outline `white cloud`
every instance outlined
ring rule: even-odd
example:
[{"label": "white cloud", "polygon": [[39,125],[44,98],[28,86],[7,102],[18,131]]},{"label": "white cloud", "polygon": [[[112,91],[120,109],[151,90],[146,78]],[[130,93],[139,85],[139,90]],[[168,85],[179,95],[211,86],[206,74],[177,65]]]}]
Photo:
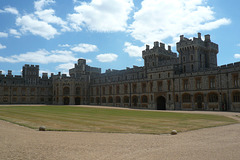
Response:
[{"label": "white cloud", "polygon": [[240,54],[234,54],[234,58],[239,59],[240,58]]},{"label": "white cloud", "polygon": [[109,62],[116,61],[118,57],[118,55],[111,53],[108,53],[104,54],[100,54],[96,56],[96,59],[101,62]]},{"label": "white cloud", "polygon": [[59,34],[56,29],[47,23],[43,21],[40,21],[35,17],[31,14],[30,15],[26,15],[17,18],[16,23],[19,26],[21,26],[21,30],[24,34],[26,32],[30,32],[34,35],[37,35],[42,37],[48,40],[54,38],[54,36]]},{"label": "white cloud", "polygon": [[0,49],[5,49],[6,47],[4,44],[3,46],[0,42]]},{"label": "white cloud", "polygon": [[17,30],[13,29],[9,29],[9,33],[15,36],[15,38],[20,38],[21,34],[21,32],[20,34]]},{"label": "white cloud", "polygon": [[42,63],[40,64],[57,63],[64,63],[73,62],[77,61],[77,57],[76,59],[73,54],[53,53],[51,53],[44,49],[33,52],[29,52],[17,55],[13,55],[9,57],[1,57],[0,55],[0,62],[7,62],[12,63],[23,62]]},{"label": "white cloud", "polygon": [[140,10],[134,13],[134,22],[130,25],[129,30],[132,36],[137,40],[139,40],[144,43],[151,43],[157,40],[162,41],[168,38],[173,38],[178,36],[182,34],[186,34],[189,35],[194,34],[202,30],[210,30],[218,28],[222,25],[226,25],[232,22],[228,19],[224,18],[220,19],[215,19],[214,14],[213,8],[206,5],[205,0],[172,0],[168,1],[164,0],[143,0],[141,4],[142,6]]},{"label": "white cloud", "polygon": [[238,44],[236,45],[240,47],[240,43]]},{"label": "white cloud", "polygon": [[42,10],[44,7],[50,4],[55,3],[55,1],[53,0],[37,0],[39,1],[35,1],[34,4],[35,9],[38,11]]},{"label": "white cloud", "polygon": [[145,49],[143,45],[143,47],[136,46],[131,44],[132,43],[126,42],[125,41],[124,47],[125,45],[124,52],[128,53],[130,57],[142,57],[142,51]]},{"label": "white cloud", "polygon": [[139,58],[135,61],[141,62],[143,60]]},{"label": "white cloud", "polygon": [[76,46],[71,48],[71,50],[75,52],[79,52],[84,53],[97,51],[98,49],[96,45],[88,44],[81,43],[81,44],[76,45]]},{"label": "white cloud", "polygon": [[50,52],[55,53],[62,54],[71,55],[72,53],[72,51],[62,50],[53,50]]},{"label": "white cloud", "polygon": [[126,30],[128,17],[134,5],[132,0],[93,0],[89,3],[83,2],[78,6],[74,7],[75,13],[71,14],[68,15],[68,19],[71,24],[71,27],[77,31],[81,31],[82,27],[86,27],[90,30],[94,31],[103,32],[125,31]]},{"label": "white cloud", "polygon": [[71,46],[68,44],[60,44],[57,46],[62,47],[66,47],[66,48]]},{"label": "white cloud", "polygon": [[35,12],[36,15],[42,20],[47,23],[50,23],[60,25],[62,28],[61,32],[62,31],[70,31],[71,29],[67,26],[67,22],[63,21],[60,17],[55,16],[55,11],[52,9],[48,9],[44,10],[40,10]]},{"label": "white cloud", "polygon": [[8,37],[8,33],[2,32],[0,32],[0,38],[4,37]]},{"label": "white cloud", "polygon": [[56,67],[56,70],[68,70],[72,68],[74,68],[74,63],[63,63],[65,64],[61,64]]},{"label": "white cloud", "polygon": [[13,14],[18,15],[19,13],[17,9],[13,7],[5,7],[4,10],[0,10],[0,13],[9,13]]},{"label": "white cloud", "polygon": [[87,64],[92,63],[92,60],[90,59],[86,59],[86,63],[89,63]]}]

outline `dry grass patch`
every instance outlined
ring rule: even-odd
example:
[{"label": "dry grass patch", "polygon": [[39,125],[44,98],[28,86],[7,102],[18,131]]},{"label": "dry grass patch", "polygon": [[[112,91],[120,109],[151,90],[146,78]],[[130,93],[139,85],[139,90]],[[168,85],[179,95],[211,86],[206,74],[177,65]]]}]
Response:
[{"label": "dry grass patch", "polygon": [[233,119],[227,117],[216,115],[194,114],[181,113],[165,112],[145,111],[133,110],[111,109],[95,108],[83,107],[61,106],[0,106],[0,119],[15,123],[21,125],[36,129],[40,126],[46,126],[47,130],[70,131],[102,132],[121,133],[138,133],[157,134],[170,133],[170,131],[174,129],[180,132],[192,130],[209,127],[212,127],[237,123],[237,121]]}]

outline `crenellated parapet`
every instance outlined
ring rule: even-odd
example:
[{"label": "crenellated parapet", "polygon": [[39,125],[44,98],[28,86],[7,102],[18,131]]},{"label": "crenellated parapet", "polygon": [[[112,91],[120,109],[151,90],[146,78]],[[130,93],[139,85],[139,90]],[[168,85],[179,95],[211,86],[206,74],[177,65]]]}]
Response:
[{"label": "crenellated parapet", "polygon": [[193,39],[189,39],[185,37],[183,36],[185,35],[181,35],[180,37],[180,41],[177,44],[177,50],[179,53],[185,50],[201,49],[210,51],[215,53],[216,55],[218,52],[218,45],[215,43],[211,42],[210,35],[208,34],[204,36],[205,38],[206,39],[202,40],[201,33],[198,33],[198,37],[197,38],[193,37]]}]

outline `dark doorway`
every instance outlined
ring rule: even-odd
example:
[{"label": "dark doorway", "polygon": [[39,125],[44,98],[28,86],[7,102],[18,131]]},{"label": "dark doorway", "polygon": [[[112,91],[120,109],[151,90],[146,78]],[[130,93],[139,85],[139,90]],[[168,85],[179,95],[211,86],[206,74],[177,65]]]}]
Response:
[{"label": "dark doorway", "polygon": [[202,110],[203,108],[202,104],[203,100],[203,96],[201,95],[197,95],[197,108],[198,110]]},{"label": "dark doorway", "polygon": [[69,105],[69,97],[64,97],[64,105]]},{"label": "dark doorway", "polygon": [[80,105],[81,103],[81,98],[80,97],[76,97],[75,100],[75,105]]},{"label": "dark doorway", "polygon": [[159,96],[157,99],[157,110],[166,110],[166,100],[163,96]]}]

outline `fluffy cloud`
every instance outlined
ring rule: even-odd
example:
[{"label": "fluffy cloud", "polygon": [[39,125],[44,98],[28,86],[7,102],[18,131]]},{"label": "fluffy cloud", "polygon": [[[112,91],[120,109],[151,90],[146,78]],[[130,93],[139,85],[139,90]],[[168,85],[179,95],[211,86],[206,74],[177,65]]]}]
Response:
[{"label": "fluffy cloud", "polygon": [[7,47],[5,46],[0,43],[0,49],[5,49]]},{"label": "fluffy cloud", "polygon": [[76,45],[76,46],[71,48],[71,50],[75,52],[79,52],[84,53],[97,51],[98,49],[96,45],[88,44],[81,43],[81,44]]},{"label": "fluffy cloud", "polygon": [[162,41],[168,38],[173,38],[178,36],[182,34],[191,35],[189,34],[194,34],[201,30],[210,30],[218,28],[222,25],[226,25],[232,22],[228,19],[224,18],[220,19],[216,19],[214,16],[214,12],[211,7],[207,6],[204,0],[172,0],[168,1],[164,0],[143,0],[141,4],[142,5],[141,9],[134,13],[134,22],[130,25],[129,30],[131,34],[134,38],[143,42],[144,43],[151,43],[157,40]]},{"label": "fluffy cloud", "polygon": [[4,37],[8,37],[8,33],[2,32],[0,32],[0,38]]},{"label": "fluffy cloud", "polygon": [[76,59],[73,54],[70,54],[64,51],[63,52],[57,51],[49,52],[46,50],[42,49],[34,52],[29,52],[18,55],[13,55],[9,57],[1,57],[0,55],[0,62],[7,62],[11,63],[24,62],[28,62],[45,64],[52,63],[64,63],[73,62],[77,61],[77,57]]},{"label": "fluffy cloud", "polygon": [[59,34],[56,29],[47,23],[43,21],[39,21],[34,15],[30,14],[31,15],[26,15],[17,18],[16,23],[19,26],[21,26],[21,30],[24,34],[26,32],[30,32],[34,35],[37,35],[42,37],[48,40],[52,38],[54,38],[54,36]]},{"label": "fluffy cloud", "polygon": [[10,28],[9,33],[15,36],[15,38],[20,38],[21,34],[21,32],[20,34],[17,30],[13,29],[11,29]]},{"label": "fluffy cloud", "polygon": [[240,58],[240,54],[234,54],[234,58],[239,59]]},{"label": "fluffy cloud", "polygon": [[62,47],[70,47],[70,45],[68,44],[60,44],[57,46]]},{"label": "fluffy cloud", "polygon": [[240,43],[238,44],[236,45],[240,47]]},{"label": "fluffy cloud", "polygon": [[96,56],[96,59],[101,62],[109,62],[116,61],[116,60],[118,57],[118,55],[111,53],[107,53],[105,54],[100,54]]},{"label": "fluffy cloud", "polygon": [[63,63],[65,64],[61,64],[56,67],[56,70],[68,70],[74,67],[74,63]]},{"label": "fluffy cloud", "polygon": [[50,4],[55,3],[55,1],[53,0],[37,0],[39,1],[35,1],[34,4],[35,9],[38,11],[42,10],[43,8],[44,7]]},{"label": "fluffy cloud", "polygon": [[62,31],[70,31],[70,29],[67,25],[67,22],[63,21],[60,17],[55,16],[55,11],[52,9],[46,9],[44,10],[40,10],[35,12],[35,13],[38,17],[40,19],[47,23],[50,23],[60,25],[62,28],[61,32]]},{"label": "fluffy cloud", "polygon": [[0,13],[9,13],[13,14],[18,15],[19,13],[17,9],[13,7],[5,7],[4,10],[0,10]]},{"label": "fluffy cloud", "polygon": [[68,15],[68,19],[71,24],[72,28],[78,31],[80,31],[84,26],[93,31],[104,32],[125,31],[127,24],[128,17],[134,5],[132,0],[93,0],[89,3],[83,2],[78,6],[74,7],[74,9],[76,13],[70,14]]},{"label": "fluffy cloud", "polygon": [[142,51],[145,49],[143,45],[143,47],[136,46],[131,44],[132,43],[126,42],[125,41],[124,47],[125,45],[124,52],[128,53],[130,57],[142,57]]}]

